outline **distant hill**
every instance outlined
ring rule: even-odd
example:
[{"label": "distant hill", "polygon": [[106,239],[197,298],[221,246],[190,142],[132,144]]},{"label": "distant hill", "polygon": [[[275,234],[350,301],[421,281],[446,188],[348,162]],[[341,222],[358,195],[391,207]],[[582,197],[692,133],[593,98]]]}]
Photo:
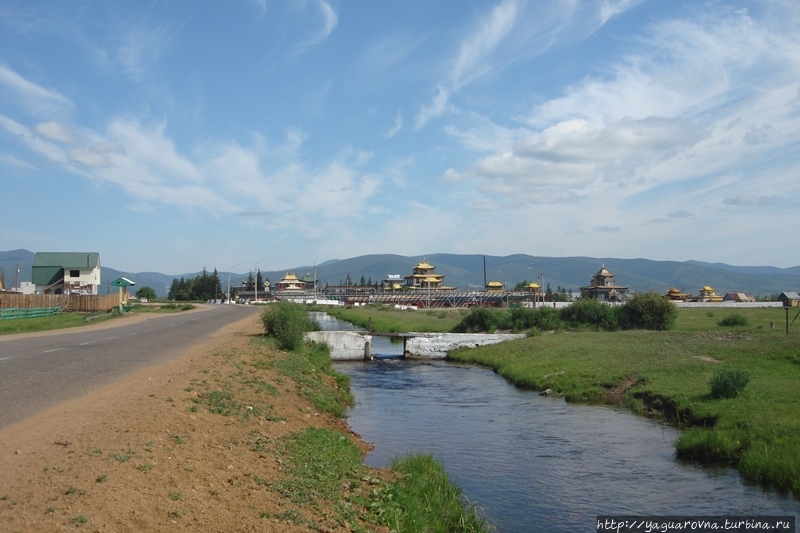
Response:
[{"label": "distant hill", "polygon": [[[790,290],[800,291],[800,266],[781,268],[769,266],[734,266],[718,263],[655,261],[644,259],[597,258],[587,257],[542,257],[519,254],[507,256],[495,256],[475,254],[430,254],[423,257],[441,274],[445,274],[445,284],[463,289],[480,290],[484,285],[484,259],[486,281],[497,280],[511,287],[524,280],[538,282],[543,273],[545,288],[548,284],[554,292],[559,286],[577,293],[580,286],[587,286],[593,276],[603,265],[614,274],[618,284],[628,286],[633,291],[655,291],[661,293],[673,287],[695,295],[700,287],[710,284],[719,295],[728,292],[745,292],[753,295],[768,296]],[[408,275],[423,256],[410,257],[391,254],[376,254],[336,260],[329,260],[317,265],[317,276],[321,286],[343,284],[349,274],[352,282],[358,284],[363,275],[365,281],[380,282],[390,274]],[[105,286],[101,293],[108,292],[107,283],[123,275],[136,282],[138,287],[149,286],[160,296],[165,296],[173,279],[196,277],[200,272],[170,275],[153,272],[132,273],[102,266],[102,279]],[[34,253],[26,250],[0,251],[0,266],[4,269],[6,286],[11,287],[17,262],[20,267],[19,281],[30,281]],[[262,271],[262,276],[274,283],[289,271],[298,275],[313,274],[313,265],[302,265],[294,268],[277,271]],[[230,274],[230,286],[237,286],[247,278],[248,272]],[[218,272],[224,289],[228,282],[228,272]]]}]

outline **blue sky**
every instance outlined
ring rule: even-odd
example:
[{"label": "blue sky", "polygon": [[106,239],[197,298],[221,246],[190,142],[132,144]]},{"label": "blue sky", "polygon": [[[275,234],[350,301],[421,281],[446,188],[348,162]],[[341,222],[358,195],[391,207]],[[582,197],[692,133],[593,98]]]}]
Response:
[{"label": "blue sky", "polygon": [[392,253],[415,256],[438,252],[502,255],[634,257],[788,267],[800,264],[797,237],[800,209],[800,2],[610,0],[390,1],[361,0],[91,1],[4,0],[0,6],[0,250],[99,251],[103,265],[131,272],[155,270],[172,274],[208,269],[277,270],[366,254]]}]

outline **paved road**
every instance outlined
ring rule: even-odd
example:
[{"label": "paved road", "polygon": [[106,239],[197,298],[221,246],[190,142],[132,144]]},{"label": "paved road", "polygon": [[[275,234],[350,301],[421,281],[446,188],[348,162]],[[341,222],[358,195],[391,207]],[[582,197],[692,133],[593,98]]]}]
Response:
[{"label": "paved road", "polygon": [[66,330],[53,335],[35,335],[4,339],[0,336],[0,429],[68,400],[82,396],[93,389],[119,380],[144,368],[165,363],[183,354],[191,346],[208,340],[221,328],[256,312],[258,308],[238,305],[215,305],[206,310],[158,317],[135,323],[127,323],[122,319],[119,326],[87,329],[78,328]]}]

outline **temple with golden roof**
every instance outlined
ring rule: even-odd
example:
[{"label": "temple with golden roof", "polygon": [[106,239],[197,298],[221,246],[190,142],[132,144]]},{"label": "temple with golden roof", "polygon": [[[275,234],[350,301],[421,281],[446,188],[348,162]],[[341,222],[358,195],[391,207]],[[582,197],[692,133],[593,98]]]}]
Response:
[{"label": "temple with golden roof", "polygon": [[412,275],[404,276],[404,285],[407,289],[416,290],[439,290],[437,291],[447,290],[451,291],[457,289],[454,287],[448,287],[443,285],[444,275],[435,273],[435,267],[429,264],[426,259],[422,259],[412,271]]}]

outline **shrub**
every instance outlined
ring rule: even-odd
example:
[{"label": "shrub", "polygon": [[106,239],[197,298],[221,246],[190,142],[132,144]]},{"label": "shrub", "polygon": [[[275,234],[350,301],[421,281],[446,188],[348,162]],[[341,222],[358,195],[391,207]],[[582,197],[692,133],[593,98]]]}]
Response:
[{"label": "shrub", "polygon": [[740,395],[749,382],[751,377],[748,371],[740,369],[721,369],[714,372],[709,380],[710,389],[710,394],[713,399],[734,398]]},{"label": "shrub", "polygon": [[618,329],[618,322],[616,309],[591,298],[581,298],[569,306],[561,309],[560,314],[561,319],[571,327],[590,326],[596,329],[601,329],[611,331]]},{"label": "shrub", "polygon": [[276,339],[280,349],[290,351],[294,350],[301,346],[303,342],[304,334],[309,331],[317,331],[321,329],[319,323],[310,318],[304,306],[286,301],[281,301],[266,307],[260,316],[267,335]]},{"label": "shrub", "polygon": [[652,292],[646,293],[637,293],[623,305],[619,312],[620,326],[629,329],[666,330],[670,329],[674,326],[677,315],[677,309],[675,305],[663,296]]},{"label": "shrub", "polygon": [[500,318],[496,313],[489,309],[482,307],[475,307],[453,328],[453,332],[460,333],[471,333],[488,332],[493,331],[498,328],[501,322]]},{"label": "shrub", "polygon": [[737,313],[733,313],[721,319],[717,324],[723,327],[728,327],[745,326],[748,324],[748,320],[746,316]]}]

